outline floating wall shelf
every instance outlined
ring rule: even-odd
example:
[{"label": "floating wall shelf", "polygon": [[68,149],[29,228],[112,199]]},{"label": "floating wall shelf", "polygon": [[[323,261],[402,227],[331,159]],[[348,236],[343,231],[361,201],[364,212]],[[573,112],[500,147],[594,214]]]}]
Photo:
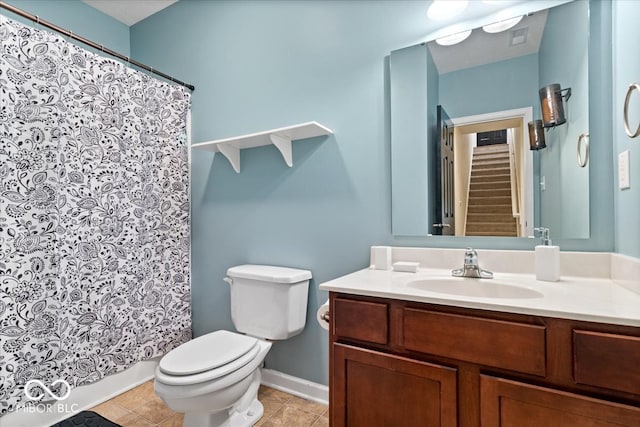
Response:
[{"label": "floating wall shelf", "polygon": [[333,134],[332,130],[316,122],[310,122],[301,124],[235,137],[193,144],[191,148],[196,148],[216,152],[221,152],[229,161],[236,172],[240,172],[240,149],[257,147],[272,144],[276,146],[281,153],[287,165],[292,167],[292,155],[291,142],[294,141],[325,135]]}]

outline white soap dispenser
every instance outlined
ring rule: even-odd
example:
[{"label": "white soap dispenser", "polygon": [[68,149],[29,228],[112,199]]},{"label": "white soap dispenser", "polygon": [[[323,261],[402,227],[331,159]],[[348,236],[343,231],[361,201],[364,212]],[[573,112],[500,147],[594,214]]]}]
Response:
[{"label": "white soap dispenser", "polygon": [[541,244],[535,247],[535,268],[536,280],[555,282],[560,279],[560,251],[559,246],[552,246],[549,236],[549,229],[541,227],[534,230],[541,232]]}]

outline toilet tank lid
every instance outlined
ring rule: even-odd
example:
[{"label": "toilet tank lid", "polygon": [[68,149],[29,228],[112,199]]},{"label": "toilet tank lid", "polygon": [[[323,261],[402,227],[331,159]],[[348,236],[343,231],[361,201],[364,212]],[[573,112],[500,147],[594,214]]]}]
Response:
[{"label": "toilet tank lid", "polygon": [[290,284],[296,283],[311,279],[312,275],[310,271],[306,270],[275,266],[247,264],[233,267],[227,269],[227,276],[234,278],[238,278],[258,280],[277,283]]}]

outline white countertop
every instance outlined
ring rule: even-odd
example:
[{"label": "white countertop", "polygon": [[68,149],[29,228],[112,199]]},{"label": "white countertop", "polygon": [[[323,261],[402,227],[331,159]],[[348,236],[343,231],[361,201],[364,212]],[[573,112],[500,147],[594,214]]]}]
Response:
[{"label": "white countertop", "polygon": [[494,279],[452,278],[450,269],[420,268],[417,273],[398,272],[366,268],[321,284],[320,289],[327,291],[461,307],[606,323],[640,327],[640,294],[607,278],[563,276],[559,282],[536,281],[534,274],[522,274],[494,272]]}]

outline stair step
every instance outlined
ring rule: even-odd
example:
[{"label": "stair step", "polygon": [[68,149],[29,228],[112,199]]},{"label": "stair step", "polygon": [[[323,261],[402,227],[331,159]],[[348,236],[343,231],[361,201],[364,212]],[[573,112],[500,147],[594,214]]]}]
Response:
[{"label": "stair step", "polygon": [[476,179],[472,179],[469,184],[471,188],[478,188],[476,189],[485,188],[511,188],[511,184],[509,181],[499,180],[490,180]]},{"label": "stair step", "polygon": [[480,222],[485,223],[499,223],[515,221],[512,214],[511,208],[507,210],[488,212],[467,212],[467,223],[476,223]]},{"label": "stair step", "polygon": [[468,203],[469,206],[484,205],[507,205],[511,206],[511,197],[499,196],[496,197],[492,196],[487,196],[479,198],[470,197]]},{"label": "stair step", "polygon": [[473,161],[494,160],[509,160],[509,154],[507,153],[474,153],[473,156]]},{"label": "stair step", "polygon": [[490,168],[509,168],[509,163],[508,161],[500,160],[484,160],[479,162],[477,161],[473,161],[472,166],[472,170],[479,168],[483,169]]},{"label": "stair step", "polygon": [[497,213],[467,213],[467,223],[504,223],[512,221],[515,221],[511,212],[509,209],[509,212]]},{"label": "stair step", "polygon": [[508,165],[510,161],[509,157],[500,155],[501,156],[491,155],[473,155],[472,160],[473,164],[493,162],[498,162],[503,163],[506,165]]},{"label": "stair step", "polygon": [[471,177],[473,178],[474,176],[481,175],[505,175],[505,174],[510,176],[510,168],[506,167],[502,167],[500,168],[488,168],[476,169],[472,168]]},{"label": "stair step", "polygon": [[493,145],[488,145],[476,147],[474,149],[474,153],[479,152],[485,153],[502,152],[508,152],[509,150],[508,144],[491,144]]},{"label": "stair step", "polygon": [[511,198],[511,189],[509,186],[508,188],[494,189],[477,189],[471,188],[469,192],[469,198],[482,197],[482,198],[489,197],[497,197],[502,196]]},{"label": "stair step", "polygon": [[464,236],[473,236],[480,237],[484,236],[493,237],[518,237],[517,232],[518,231],[512,232],[510,231],[506,232],[502,232],[496,231],[490,230],[492,231],[467,231]]},{"label": "stair step", "polygon": [[503,174],[499,174],[495,175],[471,175],[470,183],[481,183],[502,182],[510,182],[510,176]]},{"label": "stair step", "polygon": [[489,189],[510,189],[511,185],[510,181],[499,180],[485,182],[472,180],[470,183],[470,191],[476,190]]},{"label": "stair step", "polygon": [[476,214],[500,214],[507,213],[512,214],[512,208],[511,204],[505,204],[499,205],[501,204],[485,205],[479,204],[477,205],[469,205],[467,211],[467,215]]},{"label": "stair step", "polygon": [[517,233],[517,228],[515,222],[511,223],[507,223],[503,224],[497,223],[467,223],[466,232],[486,232],[490,231],[495,232],[510,232]]}]

